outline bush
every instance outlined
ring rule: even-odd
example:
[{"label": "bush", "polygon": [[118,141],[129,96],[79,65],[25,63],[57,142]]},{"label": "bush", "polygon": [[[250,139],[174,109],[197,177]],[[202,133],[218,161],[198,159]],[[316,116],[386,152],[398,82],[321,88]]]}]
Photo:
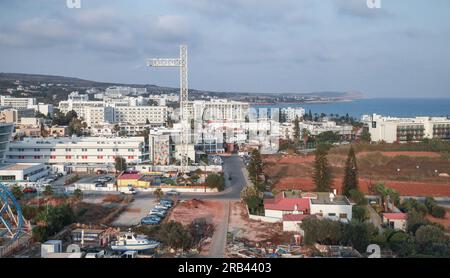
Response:
[{"label": "bush", "polygon": [[206,180],[206,182],[209,188],[217,188],[219,192],[220,191],[223,191],[225,187],[225,180],[223,176],[223,174],[219,174],[211,173],[213,174],[209,174]]},{"label": "bush", "polygon": [[32,235],[33,239],[39,242],[43,242],[47,241],[48,237],[48,233],[47,228],[46,226],[34,226],[32,230]]},{"label": "bush", "polygon": [[357,205],[352,207],[352,213],[353,219],[354,219],[358,221],[363,222],[368,219],[369,219],[369,213],[366,207],[364,206]]},{"label": "bush", "polygon": [[445,218],[446,213],[446,209],[444,207],[440,206],[437,206],[437,205],[432,208],[431,215],[434,217],[441,218]]}]

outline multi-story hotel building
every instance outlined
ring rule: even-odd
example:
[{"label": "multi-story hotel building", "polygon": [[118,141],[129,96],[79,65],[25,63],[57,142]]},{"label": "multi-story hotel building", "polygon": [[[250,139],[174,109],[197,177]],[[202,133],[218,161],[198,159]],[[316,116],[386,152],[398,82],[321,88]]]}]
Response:
[{"label": "multi-story hotel building", "polygon": [[225,100],[219,99],[221,100],[202,101],[200,100],[188,102],[187,109],[191,118],[198,120],[208,120],[231,121],[245,121],[246,116],[248,116],[250,107],[249,103],[233,101]]},{"label": "multi-story hotel building", "polygon": [[167,118],[167,106],[138,106],[136,103],[125,100],[117,102],[101,101],[89,101],[77,94],[72,93],[67,101],[61,101],[59,104],[59,110],[64,114],[72,110],[76,112],[78,117],[82,117],[88,126],[92,126],[104,123],[117,123],[140,124],[148,123],[158,125],[165,123]]},{"label": "multi-story hotel building", "polygon": [[13,108],[19,110],[30,108],[27,106],[36,105],[36,99],[34,98],[18,98],[6,96],[0,96],[0,106],[4,106]]},{"label": "multi-story hotel building", "polygon": [[386,117],[374,114],[370,116],[368,115],[363,116],[362,120],[367,124],[371,136],[371,140],[375,142],[383,141],[389,143],[399,142],[418,141],[425,139],[432,139],[436,138],[441,139],[450,139],[450,119],[443,117],[424,117],[406,118]]},{"label": "multi-story hotel building", "polygon": [[64,138],[27,138],[21,141],[11,142],[5,158],[7,162],[60,164],[83,165],[113,165],[116,157],[124,157],[128,163],[141,163],[148,160],[148,153],[146,149],[144,137],[66,137]]}]

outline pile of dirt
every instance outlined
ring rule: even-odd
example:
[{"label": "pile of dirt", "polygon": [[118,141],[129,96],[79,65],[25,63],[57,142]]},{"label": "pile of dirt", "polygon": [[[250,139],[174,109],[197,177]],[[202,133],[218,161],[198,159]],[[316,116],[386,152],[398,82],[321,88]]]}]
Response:
[{"label": "pile of dirt", "polygon": [[202,201],[197,199],[193,199],[182,203],[179,205],[185,208],[198,208],[200,206],[205,205],[205,202]]},{"label": "pile of dirt", "polygon": [[123,201],[124,199],[125,198],[121,195],[109,194],[105,196],[102,201],[104,203],[119,203]]}]

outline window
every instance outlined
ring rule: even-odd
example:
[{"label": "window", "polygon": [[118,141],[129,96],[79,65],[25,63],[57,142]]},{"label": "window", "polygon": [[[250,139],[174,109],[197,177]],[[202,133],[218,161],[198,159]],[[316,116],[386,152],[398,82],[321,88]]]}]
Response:
[{"label": "window", "polygon": [[97,159],[103,159],[103,156],[97,156]]},{"label": "window", "polygon": [[115,152],[118,152],[119,151],[118,148],[113,148],[114,153]]},{"label": "window", "polygon": [[64,157],[67,159],[71,159],[73,157],[69,155],[68,155]]},{"label": "window", "polygon": [[56,149],[54,148],[50,148],[50,151],[56,151]]},{"label": "window", "polygon": [[84,156],[83,154],[82,159],[87,159],[89,157],[85,155]]},{"label": "window", "polygon": [[82,148],[82,152],[87,152],[87,149],[86,148]]},{"label": "window", "polygon": [[40,159],[42,157],[40,156],[34,156],[34,159]]},{"label": "window", "polygon": [[134,156],[128,156],[128,159],[134,159]]},{"label": "window", "polygon": [[332,217],[336,216],[336,213],[329,213],[328,216]]},{"label": "window", "polygon": [[102,148],[98,148],[97,150],[98,152],[102,152],[104,150]]},{"label": "window", "polygon": [[34,148],[35,153],[36,152],[39,152],[41,150],[38,148]]},{"label": "window", "polygon": [[72,150],[70,148],[66,148],[65,150],[66,152],[70,152]]},{"label": "window", "polygon": [[345,213],[341,213],[340,215],[339,213],[339,218],[343,219],[347,219],[347,214]]},{"label": "window", "polygon": [[50,158],[51,159],[56,159],[56,156],[55,155],[51,155]]}]

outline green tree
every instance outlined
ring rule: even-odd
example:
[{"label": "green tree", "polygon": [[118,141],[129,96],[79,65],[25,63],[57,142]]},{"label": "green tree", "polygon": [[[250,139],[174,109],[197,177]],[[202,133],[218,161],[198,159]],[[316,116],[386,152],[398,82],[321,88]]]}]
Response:
[{"label": "green tree", "polygon": [[248,166],[248,170],[250,179],[256,184],[258,180],[258,177],[263,173],[264,165],[263,160],[262,160],[260,151],[258,149],[254,149],[251,154],[251,157]]},{"label": "green tree", "polygon": [[415,248],[414,239],[408,234],[402,231],[396,231],[389,237],[388,244],[390,249],[401,257],[407,257],[413,255],[415,252]]},{"label": "green tree", "polygon": [[356,205],[352,207],[352,218],[358,221],[363,222],[370,218],[368,210],[365,205]]},{"label": "green tree", "polygon": [[212,173],[207,176],[206,183],[209,188],[217,188],[219,192],[220,191],[224,191],[223,190],[225,187],[225,180],[223,174],[220,174]]},{"label": "green tree", "polygon": [[41,243],[47,241],[48,237],[48,231],[46,226],[39,226],[39,225],[32,228],[32,236],[34,240]]},{"label": "green tree", "polygon": [[328,192],[330,189],[332,181],[332,177],[331,168],[329,165],[327,158],[328,150],[322,145],[318,145],[315,153],[315,157],[313,177],[314,183],[316,188],[314,189],[318,192]]},{"label": "green tree", "polygon": [[368,130],[367,128],[363,128],[363,130],[360,136],[360,141],[368,143],[372,142],[371,141],[371,135]]},{"label": "green tree", "polygon": [[308,218],[302,221],[301,227],[304,231],[304,240],[305,244],[310,245],[316,243],[331,245],[341,244],[340,243],[342,240],[343,235],[342,230],[342,225],[340,222],[327,219],[322,219]]},{"label": "green tree", "polygon": [[161,188],[158,188],[154,190],[153,194],[156,198],[157,202],[159,202],[164,195],[164,193]]},{"label": "green tree", "polygon": [[348,197],[350,197],[350,191],[353,190],[358,190],[358,173],[357,162],[355,154],[353,147],[350,147],[350,149],[348,153],[347,160],[345,166],[345,172],[343,182],[343,194]]},{"label": "green tree", "polygon": [[351,245],[360,252],[365,252],[367,247],[370,243],[372,239],[378,235],[378,230],[373,224],[369,223],[365,223],[353,221],[348,224],[344,225],[343,236],[344,234],[342,243],[347,245]]},{"label": "green tree", "polygon": [[23,193],[20,187],[16,185],[15,185],[11,188],[11,192],[16,199],[19,200],[23,197]]},{"label": "green tree", "polygon": [[427,207],[427,212],[430,213],[432,212],[434,206],[438,205],[437,204],[434,198],[432,197],[426,197],[424,202],[426,209]]},{"label": "green tree", "polygon": [[358,190],[353,189],[349,191],[350,199],[358,205],[367,205],[367,200],[364,193]]},{"label": "green tree", "polygon": [[448,255],[449,252],[448,239],[443,230],[433,225],[424,225],[417,229],[415,235],[415,239],[419,252],[427,255],[442,256]]},{"label": "green tree", "polygon": [[251,214],[258,214],[262,213],[264,209],[263,206],[263,197],[261,192],[254,186],[249,186],[244,188],[241,193],[240,197],[246,204]]},{"label": "green tree", "polygon": [[117,156],[115,159],[115,168],[116,172],[121,172],[126,171],[127,167],[126,159],[120,156]]},{"label": "green tree", "polygon": [[422,226],[426,225],[429,223],[428,220],[425,219],[423,214],[419,212],[414,209],[412,209],[412,210],[408,212],[407,223],[407,230],[408,232],[413,234],[414,235],[418,229]]},{"label": "green tree", "polygon": [[80,200],[80,202],[83,198],[83,193],[81,189],[78,188],[74,190],[74,196],[76,200]]},{"label": "green tree", "polygon": [[293,136],[294,138],[294,142],[297,146],[299,144],[300,138],[300,129],[298,116],[297,116],[294,121],[294,132]]},{"label": "green tree", "polygon": [[444,207],[436,205],[432,208],[431,215],[434,217],[441,218],[445,218],[446,213],[446,209]]},{"label": "green tree", "polygon": [[192,238],[189,232],[180,222],[170,221],[161,225],[160,230],[158,234],[158,238],[166,245],[172,248],[176,249],[180,248],[184,250],[188,250],[192,244]]},{"label": "green tree", "polygon": [[44,196],[52,196],[53,194],[53,190],[51,186],[50,185],[46,185],[48,186],[45,186],[43,193]]}]

